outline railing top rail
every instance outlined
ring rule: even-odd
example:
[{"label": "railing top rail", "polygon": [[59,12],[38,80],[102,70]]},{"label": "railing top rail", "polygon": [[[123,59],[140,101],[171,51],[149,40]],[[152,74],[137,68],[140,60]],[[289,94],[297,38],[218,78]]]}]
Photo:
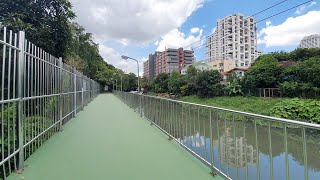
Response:
[{"label": "railing top rail", "polygon": [[176,100],[160,97],[147,95],[134,93],[129,93],[147,97],[164,100],[188,105],[192,105],[196,106],[201,107],[212,109],[219,110],[227,112],[234,113],[242,115],[244,115],[252,117],[264,119],[270,121],[277,122],[294,125],[311,128],[314,129],[320,129],[320,124],[316,124],[305,122],[303,122],[295,120],[280,118],[264,115],[240,111],[223,108],[212,106],[199,104],[188,102],[187,102]]}]

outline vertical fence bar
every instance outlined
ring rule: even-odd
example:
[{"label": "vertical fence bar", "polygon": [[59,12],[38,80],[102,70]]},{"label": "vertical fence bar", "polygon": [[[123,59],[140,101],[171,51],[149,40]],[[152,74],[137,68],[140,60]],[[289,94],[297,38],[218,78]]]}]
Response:
[{"label": "vertical fence bar", "polygon": [[289,166],[288,153],[287,134],[287,128],[285,124],[284,125],[284,139],[285,153],[285,157],[286,173],[286,179],[290,179],[289,172]]},{"label": "vertical fence bar", "polygon": [[62,96],[63,90],[63,69],[62,71],[63,65],[62,59],[60,56],[59,61],[59,118],[60,122],[59,125],[60,127],[59,128],[61,132],[63,129],[63,124],[62,120],[63,116],[62,112],[63,106],[63,100],[62,102],[63,98]]},{"label": "vertical fence bar", "polygon": [[247,122],[243,121],[243,137],[245,142],[244,144],[245,146],[244,151],[245,157],[246,171],[245,169],[246,180],[248,180],[248,173],[249,175],[248,170],[249,172],[248,168],[248,164],[247,151],[247,145],[246,130],[246,123]]},{"label": "vertical fence bar", "polygon": [[23,134],[23,109],[23,100],[22,102],[23,94],[23,89],[24,83],[23,85],[24,73],[25,73],[24,68],[24,48],[25,38],[25,34],[23,31],[19,31],[19,53],[18,70],[18,95],[19,99],[18,106],[18,133],[19,153],[19,160],[18,169],[21,170],[24,168],[24,152],[23,143],[24,139]]},{"label": "vertical fence bar", "polygon": [[236,133],[235,120],[234,114],[232,116],[233,134],[234,146],[235,151],[234,149],[235,156],[236,172],[236,179],[239,179],[239,172],[238,168],[239,164],[238,161],[238,152],[239,152],[237,148],[238,148]]},{"label": "vertical fence bar", "polygon": [[210,151],[211,167],[211,174],[213,175],[215,174],[214,170],[213,166],[214,168],[214,147],[213,132],[212,117],[212,112],[210,109],[209,117],[210,123],[209,121],[210,133]]},{"label": "vertical fence bar", "polygon": [[81,81],[82,86],[81,91],[82,89],[81,96],[81,105],[83,109],[84,101],[84,85],[83,81],[84,83],[84,78],[83,74],[81,74],[81,78],[82,82]]},{"label": "vertical fence bar", "polygon": [[[9,100],[11,98],[10,95],[11,91],[10,86],[11,70],[11,55],[12,51],[11,47],[9,47],[9,51],[8,66],[8,90],[7,99]],[[7,126],[8,139],[7,143],[8,141],[8,145],[7,149],[9,155],[10,154],[11,146],[10,135],[11,137],[10,126],[10,120],[9,115],[10,117],[10,112],[8,112],[7,115],[8,115],[7,120],[8,125]],[[12,45],[12,32],[10,29],[9,40],[9,44]],[[11,172],[11,162],[9,159],[9,172]],[[9,102],[8,107],[10,107],[10,103]]]},{"label": "vertical fence bar", "polygon": [[307,150],[306,135],[305,129],[303,126],[302,131],[302,135],[303,149],[304,165],[304,179],[307,180],[309,179],[308,176],[309,178],[308,173],[308,165],[307,154]]},{"label": "vertical fence bar", "polygon": [[[4,100],[4,90],[5,70],[6,52],[6,45],[5,43],[3,46],[2,65],[1,82],[1,100]],[[5,159],[4,149],[4,140],[5,142],[4,136],[5,138],[4,129],[4,108],[5,104],[1,104],[1,152],[2,160]],[[6,32],[6,28],[4,28],[3,39],[6,44],[6,35],[8,33]],[[3,173],[5,177],[6,175],[6,169],[4,164],[2,167],[3,169]]]},{"label": "vertical fence bar", "polygon": [[260,162],[259,151],[258,140],[258,136],[257,123],[258,122],[254,121],[254,125],[255,137],[256,150],[257,162],[257,166],[256,164],[257,170],[257,179],[260,180]]},{"label": "vertical fence bar", "polygon": [[273,164],[272,148],[272,144],[271,131],[271,125],[269,121],[268,126],[268,134],[269,148],[270,164],[270,176],[272,180],[274,179]]},{"label": "vertical fence bar", "polygon": [[77,103],[76,105],[77,101],[76,99],[77,97],[77,81],[76,83],[77,78],[76,71],[74,67],[73,71],[74,83],[74,118],[76,116],[77,112],[76,113],[77,109]]},{"label": "vertical fence bar", "polygon": [[222,158],[221,151],[222,150],[221,145],[220,131],[219,120],[219,116],[217,112],[217,117],[216,122],[217,126],[217,130],[218,144],[218,150],[219,154],[218,152],[219,156],[219,167],[221,170],[221,162]]},{"label": "vertical fence bar", "polygon": [[[16,87],[16,64],[18,63],[13,63],[13,99],[17,98],[16,97],[16,89],[15,91]],[[16,127],[17,127],[15,122],[14,121],[13,130],[14,128],[13,133],[13,139],[15,139],[16,139]],[[17,47],[17,40],[18,38],[16,33],[15,32],[14,39],[14,47]],[[17,51],[18,50],[14,49],[14,58],[13,58],[15,62],[17,59]],[[15,155],[14,157],[14,164],[16,170],[17,168],[17,160]],[[14,150],[16,150],[16,141],[14,140],[13,143]],[[14,119],[16,119],[16,115],[14,113],[13,118]]]}]

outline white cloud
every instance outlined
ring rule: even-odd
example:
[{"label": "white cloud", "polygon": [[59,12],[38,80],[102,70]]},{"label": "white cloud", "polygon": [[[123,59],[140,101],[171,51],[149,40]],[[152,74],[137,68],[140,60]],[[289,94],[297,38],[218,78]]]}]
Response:
[{"label": "white cloud", "polygon": [[305,36],[313,34],[320,34],[320,11],[311,11],[306,14],[296,17],[289,17],[286,21],[279,25],[272,25],[271,22],[266,25],[270,25],[262,29],[258,34],[258,44],[264,44],[268,47],[275,46],[281,46],[298,45],[301,39]]},{"label": "white cloud", "polygon": [[201,44],[202,42],[200,41],[202,38],[203,29],[199,29],[198,37],[192,34],[191,34],[188,36],[187,36],[182,32],[177,29],[174,29],[163,36],[162,36],[158,46],[157,51],[164,51],[166,47],[167,48],[175,48],[190,46],[188,47],[186,48],[190,50],[191,46],[188,45],[195,43],[193,46],[196,46]]},{"label": "white cloud", "polygon": [[147,43],[151,42],[175,28],[180,27],[192,13],[203,5],[204,0],[177,0],[173,1],[169,0],[93,0],[71,0],[77,15],[76,21],[85,27],[89,32],[93,33],[95,38],[107,41],[113,40],[122,43],[123,45],[127,45],[135,43]]},{"label": "white cloud", "polygon": [[304,11],[311,7],[317,4],[315,1],[312,1],[311,3],[307,5],[303,5],[298,8],[295,13],[298,14],[302,14],[304,12],[306,12]]},{"label": "white cloud", "polygon": [[[127,73],[131,72],[137,74],[137,65],[135,61],[121,59],[121,54],[112,48],[108,47],[104,45],[99,45],[99,51],[101,55],[106,61],[108,64],[112,64],[113,65],[117,68],[121,69],[125,72]],[[147,60],[147,58],[143,58],[141,59],[137,59],[139,62],[139,68],[140,70],[139,73],[141,77],[143,74],[143,62]]]},{"label": "white cloud", "polygon": [[196,34],[196,33],[200,32],[200,28],[196,27],[192,28],[191,27],[190,31],[192,34]]}]

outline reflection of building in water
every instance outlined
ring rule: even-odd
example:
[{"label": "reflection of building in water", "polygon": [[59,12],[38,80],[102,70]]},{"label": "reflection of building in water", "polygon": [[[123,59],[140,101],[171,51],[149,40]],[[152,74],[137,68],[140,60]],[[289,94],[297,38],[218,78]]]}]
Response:
[{"label": "reflection of building in water", "polygon": [[200,136],[199,132],[196,132],[194,136],[192,138],[192,145],[196,147],[200,147],[203,146],[201,147],[205,146],[205,138],[204,136]]},{"label": "reflection of building in water", "polygon": [[247,159],[248,165],[252,165],[256,164],[257,160],[257,158],[256,151],[252,145],[247,145],[246,143],[246,139],[242,137],[237,137],[234,139],[231,135],[230,130],[228,127],[224,135],[220,136],[220,139],[215,141],[215,145],[219,145],[220,158],[221,162],[231,166],[240,168],[245,167],[246,167],[246,157]]},{"label": "reflection of building in water", "polygon": [[187,142],[191,143],[192,148],[193,147],[204,147],[205,145],[205,138],[202,134],[201,136],[200,133],[196,131],[192,136],[185,136],[183,139],[179,138],[178,139],[178,140],[183,142],[184,143],[189,143]]}]

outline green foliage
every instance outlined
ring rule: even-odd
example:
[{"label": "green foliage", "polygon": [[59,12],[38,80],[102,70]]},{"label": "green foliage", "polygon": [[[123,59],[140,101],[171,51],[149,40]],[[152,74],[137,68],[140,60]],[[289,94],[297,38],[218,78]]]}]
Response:
[{"label": "green foliage", "polygon": [[154,79],[153,84],[153,88],[154,92],[161,93],[169,92],[168,91],[168,85],[169,75],[165,73],[161,73]]},{"label": "green foliage", "polygon": [[208,98],[202,98],[198,96],[192,95],[194,96],[188,96],[182,97],[178,100],[200,104],[208,105],[218,107],[236,110],[266,115],[272,115],[270,112],[273,107],[278,103],[282,102],[285,99],[275,99],[277,98],[271,99],[267,99],[256,97],[245,97],[237,96],[233,97],[227,96]]},{"label": "green foliage", "polygon": [[271,55],[263,55],[258,58],[256,62],[249,70],[245,75],[243,80],[244,84],[247,88],[271,88],[278,87],[279,84],[282,80],[282,73],[283,69],[278,64],[277,60]]},{"label": "green foliage", "polygon": [[141,86],[144,90],[144,92],[150,91],[152,89],[152,85],[150,80],[145,77],[142,77],[140,82]]},{"label": "green foliage", "polygon": [[295,98],[297,99],[292,99],[283,101],[274,106],[271,111],[272,115],[283,118],[289,119],[300,120],[313,123],[320,123],[320,102],[315,100],[302,100]]},{"label": "green foliage", "polygon": [[228,92],[229,95],[232,96],[243,95],[242,88],[242,87],[239,80],[235,80],[228,82],[227,88]]},{"label": "green foliage", "polygon": [[189,91],[190,93],[189,86],[188,85],[184,85],[180,87],[180,92],[182,96],[186,96],[190,95]]},{"label": "green foliage", "polygon": [[301,83],[309,83],[313,85],[315,87],[320,87],[320,57],[313,57],[309,59],[299,63],[294,66],[287,68],[284,73],[285,79],[287,81],[293,81]]},{"label": "green foliage", "polygon": [[240,79],[236,73],[234,73],[230,74],[227,78],[227,80],[228,84],[226,88],[227,92],[228,95],[232,96],[243,95],[242,86],[242,82],[241,77]]},{"label": "green foliage", "polygon": [[71,10],[72,6],[70,2],[66,0],[49,0],[41,1],[11,0],[2,0],[0,4],[0,15],[1,19],[0,20],[4,25],[13,30],[26,30],[26,34],[27,38],[35,44],[43,49],[47,52],[52,54],[58,57],[64,57],[67,47],[68,43],[71,38],[71,33],[69,24],[71,19],[75,17],[75,13]]},{"label": "green foliage", "polygon": [[198,72],[198,70],[194,67],[196,66],[190,65],[187,69],[187,74],[189,77],[194,76],[196,76]]},{"label": "green foliage", "polygon": [[175,94],[180,95],[181,93],[181,89],[180,89],[181,87],[186,85],[187,83],[185,82],[185,78],[181,77],[177,71],[173,71],[173,72],[169,78],[168,81],[168,88],[169,92]]},{"label": "green foliage", "polygon": [[282,51],[279,51],[271,53],[272,56],[280,62],[281,61],[287,61],[291,59],[290,54],[286,52]]},{"label": "green foliage", "polygon": [[281,84],[280,85],[280,89],[283,94],[283,96],[288,97],[292,97],[311,98],[319,98],[320,90],[320,88],[314,87],[313,86],[311,83],[307,83],[291,82],[285,82]]},{"label": "green foliage", "polygon": [[[128,91],[136,91],[138,87],[137,84],[137,76],[135,74],[131,73],[130,72],[127,76],[126,74],[124,80],[129,83],[125,84],[125,90]],[[118,82],[120,82],[119,80]]]},{"label": "green foliage", "polygon": [[196,78],[196,83],[198,95],[201,97],[209,97],[218,96],[222,94],[223,85],[220,83],[222,80],[222,75],[217,71],[212,70],[210,71],[203,71],[199,72]]},{"label": "green foliage", "polygon": [[304,61],[310,59],[310,58],[320,56],[320,49],[318,48],[310,48],[306,49],[306,48],[304,49],[297,49],[293,51],[290,53],[289,54],[291,60],[296,61]]}]

